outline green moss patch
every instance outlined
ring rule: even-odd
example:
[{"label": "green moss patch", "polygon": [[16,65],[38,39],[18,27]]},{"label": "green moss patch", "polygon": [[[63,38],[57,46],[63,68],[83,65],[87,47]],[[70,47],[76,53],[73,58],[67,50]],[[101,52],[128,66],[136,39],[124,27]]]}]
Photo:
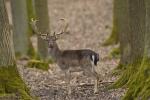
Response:
[{"label": "green moss patch", "polygon": [[7,96],[11,96],[7,94],[12,94],[11,97],[14,93],[15,95],[15,96],[19,97],[19,100],[33,100],[30,94],[28,89],[23,81],[20,76],[17,70],[17,68],[16,65],[12,66],[0,67],[0,95],[1,93],[0,98],[4,98],[2,97],[6,98]]},{"label": "green moss patch", "polygon": [[123,100],[148,100],[150,97],[150,59],[144,58],[142,61],[142,63],[140,59],[135,62],[132,64],[127,66],[127,69],[123,70],[123,73],[119,79],[111,86],[108,88],[119,88],[123,86],[127,87],[128,89],[124,97],[123,96]]},{"label": "green moss patch", "polygon": [[49,69],[49,64],[53,62],[54,61],[49,60],[49,61],[35,60],[30,60],[27,65],[27,67],[40,69],[46,71]]},{"label": "green moss patch", "polygon": [[125,85],[133,79],[133,75],[137,72],[140,65],[141,65],[141,61],[139,60],[136,61],[132,64],[126,66],[127,69],[123,70],[122,69],[122,74],[120,78],[110,87],[112,88],[119,88]]},{"label": "green moss patch", "polygon": [[120,62],[116,67],[117,68],[113,69],[112,74],[114,76],[122,75],[120,74],[125,71],[128,66],[124,65],[123,66]]},{"label": "green moss patch", "polygon": [[129,88],[124,98],[122,99],[126,100],[129,100],[131,98],[137,99],[138,100],[140,98],[142,100],[148,100],[149,97],[150,99],[150,59],[144,59],[142,63],[136,74],[133,74],[133,77],[129,80],[127,84],[128,84],[128,88]]},{"label": "green moss patch", "polygon": [[117,48],[113,48],[112,51],[111,51],[109,56],[112,58],[119,58],[120,56],[120,48],[118,46]]}]

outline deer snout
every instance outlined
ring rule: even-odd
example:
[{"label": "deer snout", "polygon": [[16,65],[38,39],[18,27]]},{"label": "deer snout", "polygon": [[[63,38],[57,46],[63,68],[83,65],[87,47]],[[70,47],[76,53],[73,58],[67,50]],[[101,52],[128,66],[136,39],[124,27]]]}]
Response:
[{"label": "deer snout", "polygon": [[54,46],[53,45],[49,45],[49,48],[53,48]]}]

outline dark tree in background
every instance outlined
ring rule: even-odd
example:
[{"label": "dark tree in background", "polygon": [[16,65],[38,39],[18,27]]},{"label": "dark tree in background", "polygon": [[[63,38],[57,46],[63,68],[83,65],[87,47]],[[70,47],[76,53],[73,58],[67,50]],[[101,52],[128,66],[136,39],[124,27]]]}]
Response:
[{"label": "dark tree in background", "polygon": [[[36,18],[38,20],[37,23],[37,27],[40,32],[45,34],[46,32],[50,32],[49,22],[48,7],[48,1],[46,0],[27,0],[28,14],[28,16],[31,22],[31,18]],[[34,58],[28,62],[28,67],[34,67],[44,70],[48,70],[49,68],[49,63],[52,63],[52,61],[49,57],[48,50],[48,46],[47,41],[43,40],[39,37],[38,36],[39,35],[35,35],[37,36],[37,51],[35,58]],[[31,33],[31,29],[30,27],[30,31]]]},{"label": "dark tree in background", "polygon": [[109,39],[105,39],[107,40],[102,44],[105,46],[116,44],[119,42],[119,35],[118,37],[119,31],[118,33],[119,29],[118,31],[119,28],[118,28],[120,24],[117,22],[121,22],[121,20],[117,18],[119,17],[118,14],[119,14],[118,11],[120,9],[117,9],[121,6],[120,5],[119,3],[124,1],[120,0],[114,0],[113,3],[113,25],[112,32],[108,38]]},{"label": "dark tree in background", "polygon": [[[37,26],[40,32],[44,33],[49,32],[50,32],[49,27],[50,29],[49,25],[49,21],[48,8],[48,1],[46,0],[35,0],[35,9],[36,17],[39,21],[37,22]],[[43,40],[39,37],[38,38],[38,53],[41,59],[47,59],[48,57],[48,47],[47,42]]]},{"label": "dark tree in background", "polygon": [[129,16],[128,5],[129,7],[128,2],[128,0],[113,0],[117,2],[118,2],[116,9],[116,14],[115,12],[116,16],[115,15],[116,19],[116,25],[118,28],[117,27],[118,33],[118,38],[120,45],[120,62],[119,67],[121,67],[128,64],[130,60],[130,53],[131,47],[130,42],[131,34],[129,34]]},{"label": "dark tree in background", "polygon": [[15,54],[13,44],[13,37],[11,32],[10,31],[10,27],[8,19],[8,16],[6,10],[5,4],[5,0],[0,0],[0,56],[1,54],[0,61],[0,99],[5,100],[10,98],[11,99],[15,98],[15,96],[11,96],[10,94],[15,94],[19,95],[19,98],[23,100],[30,100],[32,99],[29,93],[29,91],[26,87],[26,86],[20,76],[18,72],[15,60]]},{"label": "dark tree in background", "polygon": [[26,0],[27,6],[28,19],[29,29],[28,31],[29,33],[30,38],[34,33],[32,30],[31,26],[29,22],[31,21],[31,19],[36,17],[35,14],[35,8],[34,1],[36,0]]},{"label": "dark tree in background", "polygon": [[34,55],[34,50],[31,43],[29,35],[29,27],[30,29],[29,25],[28,16],[29,16],[27,12],[27,5],[26,0],[10,0],[11,2],[12,17],[13,25],[13,32],[14,44],[16,56],[19,57],[28,56],[33,57]]}]

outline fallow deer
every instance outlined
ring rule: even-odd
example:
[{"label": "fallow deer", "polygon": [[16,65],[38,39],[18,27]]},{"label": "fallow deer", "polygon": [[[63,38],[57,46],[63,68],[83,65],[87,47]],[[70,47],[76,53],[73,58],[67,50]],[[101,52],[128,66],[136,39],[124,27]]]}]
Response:
[{"label": "fallow deer", "polygon": [[71,93],[71,89],[70,82],[71,72],[73,72],[84,71],[82,72],[86,74],[84,75],[92,76],[95,80],[94,89],[94,93],[97,93],[98,91],[98,86],[99,76],[96,70],[97,64],[99,60],[99,54],[93,51],[88,49],[76,50],[61,50],[58,45],[56,41],[58,39],[58,35],[60,35],[66,32],[67,23],[65,28],[62,32],[55,34],[55,31],[53,35],[50,35],[48,32],[47,34],[39,32],[39,31],[36,25],[36,20],[31,20],[31,23],[33,31],[37,33],[40,37],[48,42],[48,46],[49,52],[51,56],[57,64],[59,67],[65,74],[68,81],[68,91],[69,95]]}]

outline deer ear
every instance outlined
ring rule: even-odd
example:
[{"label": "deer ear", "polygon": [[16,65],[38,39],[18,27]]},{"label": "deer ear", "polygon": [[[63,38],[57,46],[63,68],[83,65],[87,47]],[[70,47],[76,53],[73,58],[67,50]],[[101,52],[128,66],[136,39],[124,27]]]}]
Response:
[{"label": "deer ear", "polygon": [[53,34],[53,40],[57,40],[57,36],[55,32]]},{"label": "deer ear", "polygon": [[47,40],[47,36],[45,34],[41,34],[40,36],[43,40]]}]

